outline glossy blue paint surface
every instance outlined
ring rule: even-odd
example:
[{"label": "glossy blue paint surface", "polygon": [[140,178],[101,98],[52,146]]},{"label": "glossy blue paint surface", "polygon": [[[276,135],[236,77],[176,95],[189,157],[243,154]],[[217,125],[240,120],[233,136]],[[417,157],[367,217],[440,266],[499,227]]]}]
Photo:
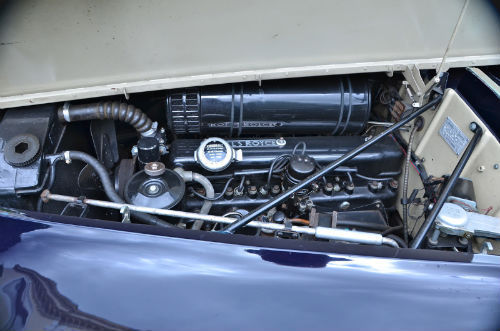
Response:
[{"label": "glossy blue paint surface", "polygon": [[85,330],[93,327],[100,330],[276,330],[357,330],[361,329],[400,330],[489,330],[498,328],[500,320],[500,266],[491,264],[419,261],[271,249],[143,234],[10,217],[0,213],[0,327],[23,330]]}]

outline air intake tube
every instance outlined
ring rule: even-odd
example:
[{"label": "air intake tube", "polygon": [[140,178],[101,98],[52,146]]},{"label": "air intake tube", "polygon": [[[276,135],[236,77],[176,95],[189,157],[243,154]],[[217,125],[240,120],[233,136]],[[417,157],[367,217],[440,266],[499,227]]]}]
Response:
[{"label": "air intake tube", "polygon": [[69,122],[100,119],[101,120],[107,119],[123,121],[131,125],[143,136],[153,136],[156,132],[156,123],[152,122],[150,118],[138,108],[129,104],[117,102],[101,102],[97,103],[80,105],[71,105],[66,102],[58,112],[58,117],[61,122]]},{"label": "air intake tube", "polygon": [[340,135],[361,133],[369,117],[371,93],[367,80],[348,76],[328,76],[321,77],[265,81],[260,84],[256,82],[208,86],[176,91],[168,95],[166,100],[167,120],[171,132],[180,135],[193,134],[232,137],[260,134],[327,134]]}]

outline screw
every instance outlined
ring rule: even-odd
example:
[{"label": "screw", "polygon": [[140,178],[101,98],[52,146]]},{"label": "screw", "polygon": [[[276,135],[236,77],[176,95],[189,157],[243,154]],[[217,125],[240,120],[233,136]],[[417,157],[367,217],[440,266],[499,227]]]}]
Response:
[{"label": "screw", "polygon": [[348,194],[352,194],[354,191],[355,187],[353,183],[351,182],[350,182],[345,185],[345,190]]},{"label": "screw", "polygon": [[326,184],[324,188],[325,193],[330,194],[331,194],[334,188],[333,184],[329,182],[327,183]]},{"label": "screw", "polygon": [[250,186],[248,189],[248,193],[250,197],[255,197],[257,194],[257,187],[255,186]]},{"label": "screw", "polygon": [[225,196],[228,198],[232,197],[234,192],[234,191],[232,187],[228,187],[225,193]]},{"label": "screw", "polygon": [[497,163],[493,165],[493,168],[496,170],[498,170],[500,167],[498,163]]},{"label": "screw", "polygon": [[344,201],[339,205],[341,206],[339,206],[341,210],[346,210],[350,207],[350,203],[348,201]]},{"label": "screw", "polygon": [[271,190],[271,194],[276,195],[280,193],[280,189],[279,185],[274,185]]},{"label": "screw", "polygon": [[470,130],[473,132],[475,132],[477,129],[477,124],[475,122],[471,122],[469,126]]},{"label": "screw", "polygon": [[389,186],[392,191],[397,191],[399,184],[397,180],[393,179],[389,182]]},{"label": "screw", "polygon": [[480,172],[484,172],[485,171],[485,167],[486,166],[483,165],[479,166],[477,170]]},{"label": "screw", "polygon": [[286,140],[282,137],[276,140],[276,144],[279,146],[283,146],[286,145]]},{"label": "screw", "polygon": [[307,208],[307,205],[305,201],[300,201],[298,208],[300,212],[304,212]]},{"label": "screw", "polygon": [[160,189],[158,185],[154,184],[149,185],[146,189],[149,194],[154,194],[158,193]]}]

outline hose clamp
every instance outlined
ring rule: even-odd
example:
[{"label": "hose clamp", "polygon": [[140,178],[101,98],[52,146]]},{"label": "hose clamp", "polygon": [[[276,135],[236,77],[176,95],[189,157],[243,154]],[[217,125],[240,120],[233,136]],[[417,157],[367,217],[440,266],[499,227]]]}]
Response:
[{"label": "hose clamp", "polygon": [[62,111],[63,117],[66,122],[71,122],[70,117],[69,110],[70,104],[69,102],[65,102],[62,107]]},{"label": "hose clamp", "polygon": [[71,160],[70,156],[70,152],[68,151],[66,151],[63,153],[65,161],[68,164],[70,164],[72,160]]},{"label": "hose clamp", "polygon": [[153,122],[150,129],[142,133],[141,132],[141,136],[146,137],[154,137],[156,134],[158,126],[158,124],[155,120],[155,122]]}]

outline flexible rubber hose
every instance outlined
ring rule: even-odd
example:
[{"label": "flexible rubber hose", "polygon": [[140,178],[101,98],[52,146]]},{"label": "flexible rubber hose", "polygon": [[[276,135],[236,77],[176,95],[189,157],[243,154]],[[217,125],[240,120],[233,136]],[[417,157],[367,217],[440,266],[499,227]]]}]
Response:
[{"label": "flexible rubber hose", "polygon": [[[207,198],[212,199],[215,197],[215,192],[213,186],[209,180],[204,176],[198,173],[193,172],[189,171],[185,171],[181,168],[176,168],[175,171],[182,177],[185,182],[196,182],[203,186]],[[200,214],[208,214],[211,208],[212,204],[212,200],[206,200],[205,199],[200,211]],[[200,220],[196,220],[191,228],[194,230],[200,230],[204,222]]]},{"label": "flexible rubber hose", "polygon": [[404,242],[408,245],[408,201],[407,203],[408,195],[409,167],[411,159],[411,151],[414,138],[418,127],[415,124],[410,134],[407,150],[405,164],[404,172],[403,189],[402,195],[404,200],[403,206],[403,226]]},{"label": "flexible rubber hose", "polygon": [[389,238],[392,239],[397,242],[398,245],[403,248],[408,248],[408,246],[404,241],[404,240],[400,238],[400,237],[393,234],[388,234],[390,235],[385,236],[385,238]]},{"label": "flexible rubber hose", "polygon": [[[88,154],[82,152],[76,151],[66,151],[61,154],[66,160],[65,154],[67,154],[70,160],[79,160],[84,162],[91,166],[98,175],[100,179],[104,189],[105,193],[110,200],[117,203],[126,203],[116,192],[113,184],[109,176],[106,168],[95,158]],[[166,227],[174,227],[173,225],[162,220],[155,216],[147,214],[131,211],[130,213],[133,218],[143,223],[155,225]]]},{"label": "flexible rubber hose", "polygon": [[58,117],[61,122],[69,122],[98,119],[103,120],[105,119],[118,120],[122,121],[131,125],[141,134],[145,134],[152,129],[153,123],[149,117],[140,109],[132,105],[118,102],[100,102],[91,104],[63,106],[58,112]]}]

